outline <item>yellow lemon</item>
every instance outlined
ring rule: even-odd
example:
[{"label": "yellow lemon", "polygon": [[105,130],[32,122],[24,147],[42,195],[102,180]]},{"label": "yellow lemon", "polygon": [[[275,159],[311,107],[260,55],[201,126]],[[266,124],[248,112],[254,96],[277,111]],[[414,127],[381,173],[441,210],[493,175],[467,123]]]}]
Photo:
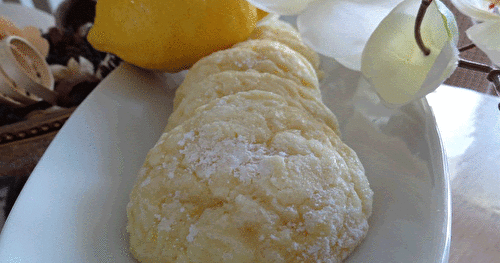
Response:
[{"label": "yellow lemon", "polygon": [[259,11],[245,0],[98,0],[96,8],[95,23],[88,35],[88,41],[98,50],[115,54],[124,60],[132,64],[149,69],[157,69],[172,72],[187,69],[199,59],[215,51],[226,48],[247,38],[255,27],[258,19],[266,14]]},{"label": "yellow lemon", "polygon": [[268,15],[269,13],[260,9],[257,8],[257,12],[258,20],[260,20]]}]

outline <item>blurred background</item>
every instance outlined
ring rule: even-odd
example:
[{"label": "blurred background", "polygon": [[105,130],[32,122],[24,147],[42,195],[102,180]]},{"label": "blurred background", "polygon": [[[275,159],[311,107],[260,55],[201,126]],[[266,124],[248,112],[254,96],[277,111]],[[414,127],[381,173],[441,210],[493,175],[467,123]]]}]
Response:
[{"label": "blurred background", "polygon": [[[455,72],[445,83],[453,86],[457,86],[472,89],[486,94],[496,95],[496,93],[492,87],[486,79],[486,75],[483,73],[469,71],[459,68]],[[467,17],[461,14],[450,2],[450,0],[442,0],[443,3],[448,6],[455,15],[457,20],[460,32],[460,36],[459,47],[467,45],[471,43],[464,32],[474,23]],[[23,5],[40,9],[50,13],[55,11],[60,4],[66,0],[3,0],[3,2],[7,2],[18,3]],[[489,60],[483,52],[476,48],[461,53],[461,57],[467,60],[490,64]],[[84,0],[88,2],[93,0]]]}]

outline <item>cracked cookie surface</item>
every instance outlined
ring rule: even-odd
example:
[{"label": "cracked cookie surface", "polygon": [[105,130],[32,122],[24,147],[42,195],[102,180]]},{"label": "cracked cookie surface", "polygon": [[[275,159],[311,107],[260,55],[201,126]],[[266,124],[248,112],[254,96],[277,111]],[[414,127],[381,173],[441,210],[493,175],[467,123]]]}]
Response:
[{"label": "cracked cookie surface", "polygon": [[216,52],[198,61],[188,72],[184,81],[177,90],[174,102],[174,110],[190,92],[196,83],[205,79],[211,75],[226,71],[234,71],[268,73],[284,79],[288,79],[308,88],[309,92],[321,100],[321,93],[319,89],[319,84],[316,72],[307,59],[287,46],[278,42],[269,40],[251,40],[239,43],[232,48]]},{"label": "cracked cookie surface", "polygon": [[320,121],[326,124],[338,134],[340,134],[336,117],[321,101],[317,92],[311,92],[310,88],[296,83],[288,79],[278,77],[272,74],[252,72],[225,71],[220,73],[214,74],[196,83],[193,83],[185,97],[170,116],[165,131],[169,131],[193,115],[197,108],[210,102],[211,100],[244,91],[259,90],[271,92],[280,95],[288,101],[291,105],[304,110]]},{"label": "cracked cookie surface", "polygon": [[340,262],[359,244],[366,234],[368,228],[367,219],[371,213],[372,194],[362,166],[354,152],[341,141],[334,131],[279,95],[263,91],[254,90],[218,98],[197,109],[193,116],[163,135],[148,155],[133,189],[127,211],[129,220],[127,229],[130,234],[131,251],[142,262]]}]

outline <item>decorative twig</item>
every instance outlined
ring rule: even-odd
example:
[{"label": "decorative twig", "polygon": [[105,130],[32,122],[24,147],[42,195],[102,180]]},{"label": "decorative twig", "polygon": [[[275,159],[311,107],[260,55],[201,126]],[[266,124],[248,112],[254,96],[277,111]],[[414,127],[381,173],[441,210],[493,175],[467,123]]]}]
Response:
[{"label": "decorative twig", "polygon": [[[499,95],[500,97],[500,70],[496,69],[494,69],[488,74],[487,79],[494,84],[496,91],[497,95]],[[499,110],[500,108],[500,103],[499,105]]]},{"label": "decorative twig", "polygon": [[[487,65],[475,62],[460,59],[458,63],[458,67],[479,72],[487,73],[487,79],[495,86],[496,92],[500,97],[500,70]],[[499,111],[500,109],[500,103],[499,105]]]},{"label": "decorative twig", "polygon": [[485,64],[483,64],[475,62],[462,59],[461,58],[458,62],[458,67],[459,67],[470,70],[477,71],[485,73],[489,73],[495,69]]},{"label": "decorative twig", "polygon": [[[484,64],[478,63],[471,61],[460,59],[458,63],[458,67],[479,72],[488,73],[487,78],[495,87],[497,93],[500,97],[500,70],[496,69]],[[422,0],[417,14],[415,24],[414,31],[414,35],[416,42],[418,46],[425,56],[427,56],[432,52],[423,42],[421,34],[421,27],[427,8],[429,7],[433,0]],[[470,44],[459,49],[459,52],[464,52],[477,46],[474,44]],[[499,111],[500,109],[500,103],[499,105]]]},{"label": "decorative twig", "polygon": [[458,52],[463,52],[476,47],[477,46],[473,43],[470,44],[465,46],[458,49],[460,51]]},{"label": "decorative twig", "polygon": [[421,4],[418,11],[416,18],[414,30],[415,39],[419,48],[420,48],[425,56],[428,56],[431,52],[431,50],[425,46],[422,39],[420,29],[421,29],[421,25],[425,15],[427,9],[432,2],[434,0],[422,0]]}]

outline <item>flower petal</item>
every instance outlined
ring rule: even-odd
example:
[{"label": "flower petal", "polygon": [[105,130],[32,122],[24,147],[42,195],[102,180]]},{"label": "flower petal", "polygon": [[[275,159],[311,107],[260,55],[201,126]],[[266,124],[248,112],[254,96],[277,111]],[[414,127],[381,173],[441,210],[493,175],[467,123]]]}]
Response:
[{"label": "flower petal", "polygon": [[454,72],[458,65],[459,56],[458,58],[459,53],[455,43],[448,41],[445,45],[436,59],[432,67],[429,71],[424,82],[419,91],[415,94],[415,98],[419,98],[423,97],[433,91],[437,88]]},{"label": "flower petal", "polygon": [[449,35],[451,35],[453,44],[457,47],[459,40],[459,30],[455,16],[447,7],[447,6],[442,3],[441,0],[437,0],[436,3],[439,11],[442,15],[442,19],[444,20],[445,26],[449,31]]},{"label": "flower petal", "polygon": [[370,36],[377,26],[384,18],[401,0],[338,0],[332,1],[326,0],[322,0],[311,3],[307,9],[297,17],[297,22],[299,31],[305,43],[312,47],[317,52],[333,58],[346,67],[350,69],[359,71],[361,68],[361,55],[364,47]]},{"label": "flower petal", "polygon": [[298,14],[304,10],[308,5],[310,3],[317,0],[246,0],[251,4],[258,8],[271,13],[276,13],[282,15],[294,15]]},{"label": "flower petal", "polygon": [[466,33],[470,40],[480,49],[485,52],[491,61],[498,66],[500,66],[500,21],[490,21],[477,24],[469,28]]},{"label": "flower petal", "polygon": [[466,15],[479,21],[500,20],[500,16],[489,11],[489,2],[484,0],[451,0],[454,6],[461,12]]},{"label": "flower petal", "polygon": [[382,21],[369,40],[363,53],[362,64],[362,72],[385,104],[391,107],[403,105],[422,97],[436,89],[455,69],[458,61],[458,52],[456,48],[456,21],[450,12],[439,12],[444,6],[438,6],[438,0],[434,0],[428,8],[421,26],[421,35],[426,46],[431,49],[430,55],[425,56],[416,43],[414,35],[414,28],[415,20],[421,1],[417,0],[406,0],[399,5]]}]

